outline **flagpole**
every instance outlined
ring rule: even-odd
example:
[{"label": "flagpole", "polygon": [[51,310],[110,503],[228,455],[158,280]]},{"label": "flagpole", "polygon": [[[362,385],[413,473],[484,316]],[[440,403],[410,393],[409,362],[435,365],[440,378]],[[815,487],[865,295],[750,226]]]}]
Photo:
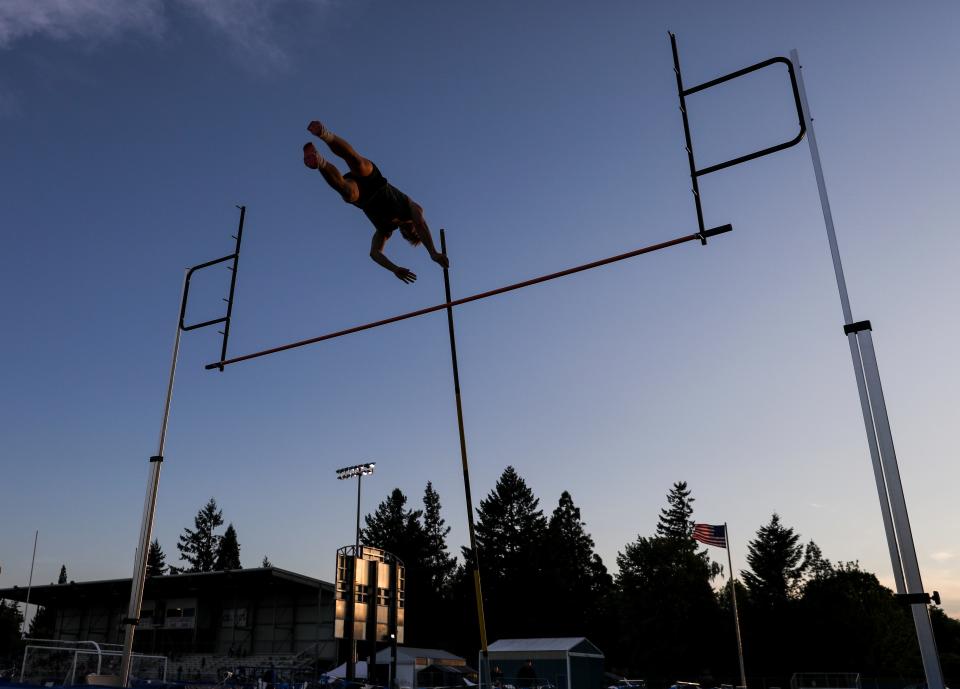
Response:
[{"label": "flagpole", "polygon": [[746,688],[746,679],[739,619],[736,595],[734,571],[732,565],[732,560],[730,550],[730,542],[728,525],[724,522],[724,534],[725,542],[728,558],[728,563],[730,575],[730,589],[734,615],[741,683],[740,686]]}]

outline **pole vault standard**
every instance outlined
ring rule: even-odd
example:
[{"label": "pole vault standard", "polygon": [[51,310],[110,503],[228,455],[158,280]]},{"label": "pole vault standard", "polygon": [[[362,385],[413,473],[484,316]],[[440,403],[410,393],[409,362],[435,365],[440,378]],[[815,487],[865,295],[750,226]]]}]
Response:
[{"label": "pole vault standard", "polygon": [[[935,590],[932,595],[924,591],[881,384],[869,320],[854,323],[818,150],[796,50],[792,51],[790,58],[776,57],[693,87],[683,88],[676,37],[670,33],[672,51],[698,221],[703,222],[698,182],[699,177],[798,144],[807,133],[844,319],[844,332],[848,339],[882,514],[898,597],[911,607],[927,683],[929,689],[945,689],[928,607],[931,601],[939,603],[939,596]],[[687,114],[686,97],[777,63],[785,65],[789,74],[800,127],[799,133],[787,142],[701,169],[696,169]]]},{"label": "pole vault standard", "polygon": [[872,341],[872,328],[869,321],[854,322],[817,144],[797,51],[793,49],[791,56],[799,75],[800,94],[808,132],[808,142],[815,174],[844,320],[844,331],[849,344],[875,478],[898,598],[910,605],[922,658],[928,689],[944,689],[944,681],[928,606],[932,600],[939,604],[939,595],[935,590],[932,596],[924,591],[889,421],[882,389],[878,364]]},{"label": "pole vault standard", "polygon": [[[223,358],[226,354],[245,214],[246,206],[239,206],[240,214],[234,253],[192,267],[186,270],[183,283],[171,364],[167,385],[157,453],[149,458],[150,472],[144,504],[138,546],[136,551],[127,617],[122,620],[125,630],[121,668],[121,686],[128,687],[134,636],[139,619],[145,586],[149,546],[151,541],[159,484],[161,466],[164,459],[165,442],[179,351],[181,332],[197,329],[220,323],[224,324],[221,352]],[[233,262],[228,267],[232,272],[226,313],[223,317],[189,325],[184,322],[191,277],[196,271],[226,262]]]},{"label": "pole vault standard", "polygon": [[294,342],[245,355],[213,362],[205,366],[206,370],[218,369],[222,370],[225,366],[351,334],[435,312],[530,286],[670,247],[697,240],[706,243],[706,238],[732,231],[732,226],[727,224],[638,249],[560,271],[455,300],[445,302],[429,307],[319,336]]}]

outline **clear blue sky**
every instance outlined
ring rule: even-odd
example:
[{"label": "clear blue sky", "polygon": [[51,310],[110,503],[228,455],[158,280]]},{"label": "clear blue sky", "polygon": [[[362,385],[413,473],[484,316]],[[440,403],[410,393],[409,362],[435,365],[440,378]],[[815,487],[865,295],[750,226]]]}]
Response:
[{"label": "clear blue sky", "polygon": [[[385,175],[422,204],[434,229],[448,227],[455,295],[463,295],[692,232],[696,227],[666,30],[678,32],[686,80],[692,84],[796,48],[800,51],[857,319],[871,318],[925,584],[944,593],[946,610],[960,615],[960,509],[957,505],[957,179],[959,102],[955,89],[960,6],[952,2],[668,3],[105,0],[5,0],[0,6],[0,233],[0,289],[5,323],[0,345],[1,585],[26,584],[34,529],[41,530],[35,581],[54,581],[62,562],[75,580],[130,576],[150,455],[154,454],[183,268],[230,252],[238,202],[249,207],[230,351],[240,354],[442,301],[442,275],[422,251],[393,240],[387,253],[421,277],[407,287],[367,258],[370,227],[299,161],[309,119],[321,118],[379,164]],[[679,478],[693,486],[697,521],[730,523],[735,566],[744,566],[745,543],[774,511],[833,560],[856,560],[890,583],[890,567],[808,150],[805,145],[702,180],[707,223],[736,226],[705,249],[693,244],[461,308],[457,313],[461,374],[476,501],[486,495],[506,465],[515,465],[550,512],[563,489],[571,491],[608,566],[625,543],[652,531],[666,491]],[[214,331],[184,336],[155,532],[173,562],[177,535],[211,495],[238,530],[246,567],[268,555],[275,565],[331,579],[336,547],[351,542],[355,491],[333,477],[338,466],[376,460],[378,473],[365,483],[365,511],[398,485],[417,503],[429,479],[440,493],[455,550],[467,537],[444,317],[438,314],[211,373],[201,368],[220,351]],[[698,162],[705,164],[791,136],[795,125],[784,74],[778,68],[690,99]],[[217,314],[227,284],[226,270],[198,278],[192,317]]]}]

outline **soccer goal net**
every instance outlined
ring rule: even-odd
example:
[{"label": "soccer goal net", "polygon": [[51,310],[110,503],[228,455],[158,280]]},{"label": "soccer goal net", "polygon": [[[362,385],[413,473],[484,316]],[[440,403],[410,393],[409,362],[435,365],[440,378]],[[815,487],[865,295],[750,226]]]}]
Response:
[{"label": "soccer goal net", "polygon": [[[89,641],[69,641],[38,639],[27,639],[19,679],[21,683],[39,684],[71,685],[84,683],[88,674],[107,675],[120,675],[123,653],[120,644],[108,644]],[[131,679],[166,681],[167,657],[134,653],[131,657]]]}]

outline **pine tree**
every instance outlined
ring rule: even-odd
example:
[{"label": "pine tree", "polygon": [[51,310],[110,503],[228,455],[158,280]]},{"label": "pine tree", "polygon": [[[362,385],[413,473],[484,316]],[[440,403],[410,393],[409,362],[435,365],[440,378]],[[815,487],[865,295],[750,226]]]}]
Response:
[{"label": "pine tree", "polygon": [[[548,600],[542,583],[545,564],[544,539],[548,523],[532,491],[512,466],[507,466],[493,490],[481,501],[477,512],[476,537],[485,597],[488,602],[489,633],[491,637],[531,637],[550,635],[546,612],[556,602]],[[464,558],[470,558],[470,552],[464,548]]]},{"label": "pine tree", "polygon": [[387,498],[379,504],[374,514],[365,516],[365,527],[361,531],[361,541],[363,545],[379,548],[391,553],[403,562],[406,568],[405,643],[413,645],[425,643],[435,631],[430,620],[430,603],[432,596],[428,573],[423,569],[427,556],[427,537],[421,522],[423,511],[406,509],[407,498],[399,488],[395,488]]},{"label": "pine tree", "polygon": [[29,627],[28,634],[31,638],[40,639],[53,639],[56,635],[56,629],[57,613],[56,609],[46,606],[39,606],[30,622]]},{"label": "pine tree", "polygon": [[[892,591],[881,585],[874,574],[862,571],[856,563],[841,563],[826,574],[809,579],[804,587],[802,598],[786,608],[790,626],[797,630],[796,639],[789,654],[777,654],[775,649],[760,647],[761,652],[771,652],[781,667],[794,663],[821,667],[849,664],[872,676],[910,676],[921,671],[918,657],[916,637],[909,608],[897,602]],[[948,657],[942,645],[939,650],[942,658]],[[938,647],[944,639],[938,635]],[[780,611],[778,621],[784,618]]]},{"label": "pine tree", "polygon": [[265,555],[261,563],[261,567],[264,568],[269,568],[273,567],[273,565],[266,555]]},{"label": "pine tree", "polygon": [[671,540],[675,547],[687,553],[694,553],[710,568],[711,578],[718,576],[722,569],[720,565],[711,561],[708,552],[705,548],[701,549],[697,542],[693,538],[693,532],[695,525],[692,503],[696,501],[692,496],[692,492],[685,481],[677,481],[672,486],[667,495],[667,508],[661,508],[657,526],[657,536]]},{"label": "pine tree", "polygon": [[148,550],[147,569],[147,578],[164,575],[166,569],[165,554],[156,538],[150,545]]},{"label": "pine tree", "polygon": [[[424,558],[417,568],[409,569],[413,563],[408,563],[407,584],[416,589],[418,622],[413,629],[419,645],[438,648],[448,646],[450,642],[449,625],[452,618],[461,613],[453,607],[454,581],[457,564],[456,559],[450,555],[446,540],[450,530],[441,515],[440,497],[429,481],[425,489],[423,500],[424,504],[423,525],[425,540]],[[411,576],[420,577],[422,586],[415,585]]]},{"label": "pine tree", "polygon": [[545,534],[547,523],[536,497],[523,479],[512,466],[507,466],[493,490],[481,501],[477,511],[476,538],[480,556],[481,568],[485,576],[489,573],[491,578],[498,579],[523,573],[529,575],[529,567],[539,556],[539,548]]},{"label": "pine tree", "polygon": [[818,545],[811,539],[805,547],[803,562],[803,568],[807,575],[808,581],[826,579],[834,573],[834,568],[830,560],[823,557],[822,552]]},{"label": "pine tree", "polygon": [[451,583],[451,578],[456,567],[456,559],[449,554],[446,538],[451,529],[445,522],[441,515],[441,508],[439,495],[433,488],[432,483],[428,482],[425,489],[424,498],[424,511],[423,522],[426,539],[426,556],[424,562],[424,569],[429,578],[431,588],[440,592],[445,592]]},{"label": "pine tree", "polygon": [[564,600],[566,604],[549,606],[547,613],[551,633],[561,636],[576,636],[583,635],[599,640],[605,626],[595,613],[601,608],[610,588],[610,578],[599,556],[594,553],[594,541],[586,531],[579,508],[575,505],[569,492],[563,491],[556,507],[551,515],[546,532],[544,561],[546,565],[544,575],[548,598],[554,601]]},{"label": "pine tree", "polygon": [[0,659],[7,658],[13,658],[22,650],[21,633],[21,628],[23,621],[23,616],[16,601],[6,602],[0,598]]},{"label": "pine tree", "polygon": [[224,523],[221,510],[217,506],[216,500],[211,497],[207,504],[198,512],[194,519],[195,529],[185,528],[179,539],[177,547],[180,552],[181,560],[185,561],[191,566],[185,571],[194,572],[208,572],[214,569],[219,542],[221,537],[214,533],[216,529]]},{"label": "pine tree", "polygon": [[420,520],[423,514],[421,510],[406,510],[407,498],[399,488],[395,488],[387,499],[381,502],[374,514],[365,516],[365,528],[361,529],[361,544],[383,549],[394,554],[406,563],[422,562],[426,551],[426,535]]},{"label": "pine tree", "polygon": [[745,585],[749,591],[752,600],[761,607],[774,608],[797,596],[805,570],[803,546],[799,544],[800,536],[792,529],[782,525],[778,514],[774,513],[769,524],[758,529],[755,539],[749,542],[747,560],[750,570],[741,573]]},{"label": "pine tree", "polygon": [[228,526],[220,540],[218,545],[214,569],[219,571],[241,569],[240,554],[240,546],[238,542],[236,530],[231,522]]},{"label": "pine tree", "polygon": [[58,578],[58,584],[67,584],[68,580],[67,570],[65,564],[62,564],[60,572]]},{"label": "pine tree", "polygon": [[691,493],[685,482],[676,482],[667,494],[667,508],[661,510],[655,538],[639,537],[616,556],[619,570],[616,580],[616,609],[619,614],[619,653],[630,668],[647,673],[648,678],[660,682],[669,682],[674,674],[698,674],[718,656],[711,636],[720,617],[720,610],[710,582],[719,572],[719,566],[711,562],[705,551],[700,551],[692,536],[693,525]]},{"label": "pine tree", "polygon": [[685,481],[679,481],[674,483],[667,496],[668,507],[661,510],[657,528],[657,536],[682,540],[692,539],[694,523],[691,517],[693,512],[692,504],[695,499],[691,497],[691,492]]}]

